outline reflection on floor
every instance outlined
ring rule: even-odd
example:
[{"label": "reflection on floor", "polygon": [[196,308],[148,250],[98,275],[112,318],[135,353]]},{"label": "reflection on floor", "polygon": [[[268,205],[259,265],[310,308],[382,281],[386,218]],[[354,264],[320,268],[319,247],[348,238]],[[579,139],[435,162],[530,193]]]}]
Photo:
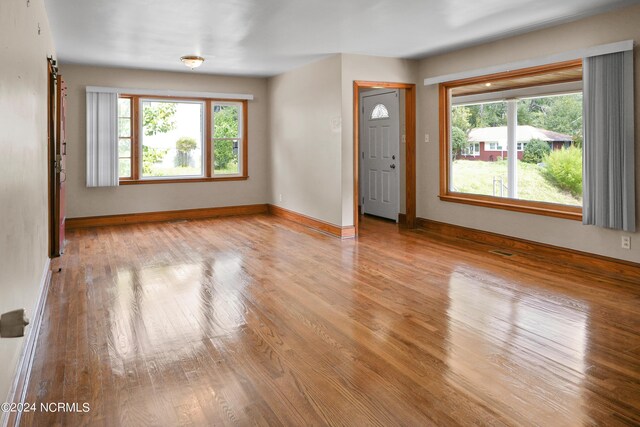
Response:
[{"label": "reflection on floor", "polygon": [[358,240],[341,241],[274,217],[263,215],[176,223],[134,225],[71,231],[61,273],[55,274],[48,300],[27,402],[88,402],[91,410],[85,413],[24,413],[22,425],[272,425],[395,425],[510,424],[533,425],[640,424],[640,286],[526,259],[521,254],[506,258],[489,252],[492,248],[417,230],[400,229],[394,224],[365,217]]}]

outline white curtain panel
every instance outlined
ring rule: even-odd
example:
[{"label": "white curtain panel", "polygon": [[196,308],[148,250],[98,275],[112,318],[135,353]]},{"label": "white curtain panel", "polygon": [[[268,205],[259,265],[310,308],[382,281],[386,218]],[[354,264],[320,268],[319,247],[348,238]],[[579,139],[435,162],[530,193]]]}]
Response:
[{"label": "white curtain panel", "polygon": [[87,91],[86,96],[86,115],[87,143],[86,183],[87,187],[111,187],[119,185],[118,155],[118,120],[117,116],[118,98],[117,93],[107,93]]},{"label": "white curtain panel", "polygon": [[634,232],[636,228],[635,199],[634,144],[634,94],[633,71],[633,51],[622,52],[585,58],[583,76],[584,113],[583,174],[583,224]]}]

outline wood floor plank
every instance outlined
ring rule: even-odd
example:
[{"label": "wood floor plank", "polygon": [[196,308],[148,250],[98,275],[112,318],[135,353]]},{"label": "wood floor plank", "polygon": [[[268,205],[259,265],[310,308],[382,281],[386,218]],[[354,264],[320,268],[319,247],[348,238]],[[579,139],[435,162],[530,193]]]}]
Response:
[{"label": "wood floor plank", "polygon": [[490,252],[494,247],[421,230],[407,230],[385,221],[363,218],[358,239],[342,241],[273,216],[248,216],[70,230],[66,253],[57,263],[63,270],[53,274],[26,401],[30,403],[89,403],[90,412],[39,412],[23,414],[22,426],[59,425],[135,426],[284,425],[636,425],[640,424],[640,284],[573,269],[521,253],[506,258]]}]

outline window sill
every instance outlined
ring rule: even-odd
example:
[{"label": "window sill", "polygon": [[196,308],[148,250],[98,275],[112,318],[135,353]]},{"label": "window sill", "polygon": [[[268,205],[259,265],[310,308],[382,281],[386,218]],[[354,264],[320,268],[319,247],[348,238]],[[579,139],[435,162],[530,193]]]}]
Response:
[{"label": "window sill", "polygon": [[241,181],[248,180],[249,176],[226,176],[222,177],[209,177],[187,178],[179,178],[157,179],[141,179],[137,180],[127,179],[121,179],[118,184],[122,185],[154,184],[185,183],[205,182],[226,181]]},{"label": "window sill", "polygon": [[541,202],[528,201],[469,194],[459,193],[446,193],[439,196],[440,200],[444,201],[485,207],[519,212],[560,218],[578,221],[582,221],[582,207],[577,207]]}]

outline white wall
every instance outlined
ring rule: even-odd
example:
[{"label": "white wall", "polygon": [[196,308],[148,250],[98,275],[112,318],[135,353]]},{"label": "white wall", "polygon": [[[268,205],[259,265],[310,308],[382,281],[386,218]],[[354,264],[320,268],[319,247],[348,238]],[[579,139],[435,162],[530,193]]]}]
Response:
[{"label": "white wall", "polygon": [[342,225],[341,168],[341,55],[335,55],[269,79],[271,203],[276,205],[338,226]]},{"label": "white wall", "polygon": [[[582,225],[578,222],[541,216],[439,201],[438,92],[436,86],[425,87],[420,85],[418,95],[417,164],[417,213],[420,217],[508,235],[530,240],[636,262],[640,262],[640,233],[632,234],[632,250],[621,250],[621,235],[631,234]],[[419,62],[419,79],[475,69],[546,56],[571,50],[630,39],[640,42],[640,6],[634,6],[566,24],[425,59]],[[640,190],[640,87],[640,52],[637,46],[635,50],[636,174],[637,179],[636,192]],[[424,143],[424,134],[430,134],[430,143]],[[640,209],[640,197],[636,197]]]},{"label": "white wall", "polygon": [[[67,218],[118,214],[266,203],[268,191],[267,100],[267,80],[263,78],[228,77],[191,73],[163,72],[74,65],[61,65],[60,70],[68,85],[67,122],[68,135],[67,154]],[[103,86],[142,89],[161,89],[210,92],[247,93],[254,95],[254,101],[248,101],[249,180],[244,181],[129,185],[110,188],[87,188],[85,184],[86,152],[85,86]]]},{"label": "white wall", "polygon": [[[47,100],[48,86],[47,56],[54,55],[54,51],[47,18],[42,0],[32,0],[28,7],[23,0],[1,0],[0,5],[0,50],[2,57],[0,64],[0,145],[4,154],[0,157],[0,313],[19,308],[26,308],[30,317],[33,313],[48,253],[47,143]],[[12,382],[24,339],[1,339],[0,344],[0,402],[4,402]]]},{"label": "white wall", "polygon": [[[417,61],[390,58],[348,54],[342,54],[342,61],[342,184],[342,226],[353,225],[353,165],[354,135],[353,125],[354,121],[353,112],[353,84],[354,80],[402,83],[416,83],[418,65]],[[401,202],[401,211],[405,204]],[[401,193],[401,201],[405,194]]]}]

